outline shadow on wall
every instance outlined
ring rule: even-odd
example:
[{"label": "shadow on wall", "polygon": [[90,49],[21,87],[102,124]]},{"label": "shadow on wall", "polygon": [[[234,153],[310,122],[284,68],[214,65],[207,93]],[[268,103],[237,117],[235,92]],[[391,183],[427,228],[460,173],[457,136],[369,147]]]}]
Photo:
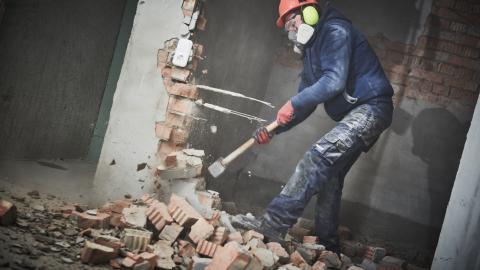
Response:
[{"label": "shadow on wall", "polygon": [[[445,109],[441,108],[434,108],[421,111],[415,118],[412,124],[412,129],[413,143],[412,154],[419,157],[427,164],[428,190],[430,197],[430,223],[432,226],[441,227],[445,214],[445,212],[458,168],[469,125],[462,124],[452,113]],[[439,239],[432,239],[436,242]]]}]

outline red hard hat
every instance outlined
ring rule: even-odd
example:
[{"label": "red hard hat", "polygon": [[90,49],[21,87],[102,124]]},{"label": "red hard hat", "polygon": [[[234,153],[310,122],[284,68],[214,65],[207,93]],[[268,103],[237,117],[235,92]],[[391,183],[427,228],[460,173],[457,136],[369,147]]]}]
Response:
[{"label": "red hard hat", "polygon": [[284,20],[286,15],[293,10],[306,5],[318,4],[317,0],[280,0],[279,9],[279,17],[277,20],[276,24],[279,28],[283,28],[285,23]]}]

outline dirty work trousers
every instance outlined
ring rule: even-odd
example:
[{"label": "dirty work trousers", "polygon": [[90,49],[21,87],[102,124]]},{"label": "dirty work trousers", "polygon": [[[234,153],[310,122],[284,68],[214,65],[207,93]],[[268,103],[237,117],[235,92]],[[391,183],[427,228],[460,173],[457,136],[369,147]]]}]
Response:
[{"label": "dirty work trousers", "polygon": [[315,212],[315,232],[321,243],[328,249],[339,253],[339,241],[337,231],[342,190],[345,176],[362,151],[367,151],[381,134],[391,123],[393,106],[387,103],[371,105],[367,104],[358,106],[345,116],[336,126],[313,145],[305,154],[296,167],[295,171],[286,184],[280,194],[273,199],[269,205],[263,219],[280,232],[286,232],[297,220],[302,214],[305,207],[313,195],[317,195],[317,200]]}]

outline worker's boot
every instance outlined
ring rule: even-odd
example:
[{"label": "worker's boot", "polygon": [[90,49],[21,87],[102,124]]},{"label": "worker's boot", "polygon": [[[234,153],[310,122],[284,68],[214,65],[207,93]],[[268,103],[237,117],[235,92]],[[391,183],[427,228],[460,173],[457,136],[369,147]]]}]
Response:
[{"label": "worker's boot", "polygon": [[273,226],[269,222],[267,218],[263,216],[257,219],[252,215],[237,215],[232,217],[232,221],[231,222],[234,227],[240,228],[246,230],[253,230],[262,234],[266,237],[269,242],[277,242],[284,246],[285,246],[285,237],[286,231],[284,232],[280,231]]}]

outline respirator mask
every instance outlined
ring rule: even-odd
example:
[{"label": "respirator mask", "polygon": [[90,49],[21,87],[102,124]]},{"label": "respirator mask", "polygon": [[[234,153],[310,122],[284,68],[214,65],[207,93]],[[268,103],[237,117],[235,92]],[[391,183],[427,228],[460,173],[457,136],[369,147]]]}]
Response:
[{"label": "respirator mask", "polygon": [[[315,7],[311,6],[307,6],[301,10],[301,14],[292,14],[285,24],[285,30],[288,34],[288,38],[294,45],[294,52],[302,55],[304,47],[312,37],[315,31],[313,26],[318,23],[319,17],[318,12]],[[291,30],[296,28],[294,26],[300,24],[296,30]]]}]

